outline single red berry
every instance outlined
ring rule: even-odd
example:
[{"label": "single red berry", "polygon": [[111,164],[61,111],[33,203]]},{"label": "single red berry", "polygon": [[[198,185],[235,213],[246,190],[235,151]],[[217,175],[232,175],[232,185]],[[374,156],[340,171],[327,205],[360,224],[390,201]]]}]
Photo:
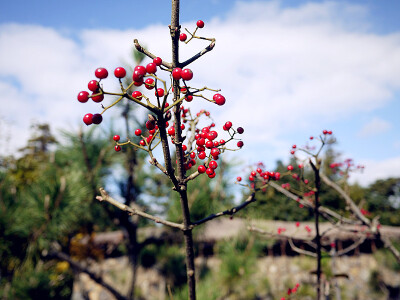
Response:
[{"label": "single red berry", "polygon": [[114,73],[115,77],[120,78],[124,78],[126,75],[126,70],[122,67],[117,67],[114,71]]},{"label": "single red berry", "polygon": [[100,79],[104,79],[108,77],[108,71],[104,68],[97,68],[95,71],[95,76]]},{"label": "single red berry", "polygon": [[193,72],[189,69],[183,69],[181,73],[181,76],[183,80],[188,81],[192,79],[193,77]]},{"label": "single red berry", "polygon": [[314,137],[312,136],[310,136],[310,140],[313,140]]},{"label": "single red berry", "polygon": [[254,181],[255,178],[251,175],[250,174],[249,179],[250,181]]},{"label": "single red berry", "polygon": [[199,165],[198,168],[198,172],[201,173],[205,173],[206,171],[206,167],[203,165]]},{"label": "single red berry", "polygon": [[117,152],[121,151],[121,147],[118,145],[116,145],[114,149],[115,149],[116,153]]},{"label": "single red berry", "polygon": [[252,171],[251,174],[252,176],[256,176],[256,172],[254,171]]},{"label": "single red berry", "polygon": [[113,138],[114,141],[118,142],[120,140],[120,136],[119,135],[115,135]]},{"label": "single red berry", "polygon": [[149,63],[146,67],[146,69],[147,73],[151,74],[155,74],[157,70],[157,65],[154,63]]},{"label": "single red berry", "polygon": [[243,147],[244,144],[243,141],[239,141],[238,143],[237,141],[237,145],[239,148]]},{"label": "single red berry", "polygon": [[328,131],[328,134],[331,135],[332,135],[332,131]]},{"label": "single red berry", "polygon": [[293,169],[293,167],[294,166],[291,165],[287,166],[287,170],[290,171],[294,170]]},{"label": "single red berry", "polygon": [[244,133],[244,129],[242,127],[238,127],[237,130],[237,131],[239,134],[243,134]]},{"label": "single red berry", "polygon": [[241,176],[237,177],[237,181],[239,182],[243,179],[240,177]]},{"label": "single red berry", "polygon": [[141,129],[136,129],[135,131],[135,135],[138,136],[140,136],[142,133]]},{"label": "single red berry", "polygon": [[289,152],[293,155],[296,153],[294,152],[296,151],[292,150]]},{"label": "single red berry", "polygon": [[185,99],[187,102],[191,102],[193,100],[193,96],[191,95],[187,95],[185,98]]},{"label": "single red berry", "polygon": [[213,178],[217,175],[216,174],[214,171],[213,173],[209,174],[208,175],[209,178]]},{"label": "single red berry", "polygon": [[[139,82],[144,80],[143,79],[143,78],[146,73],[145,68],[142,66],[138,66],[136,67],[135,67],[132,77],[133,81]],[[143,69],[141,68],[137,68],[139,67],[143,67]]]},{"label": "single red berry", "polygon": [[83,122],[87,125],[91,125],[93,122],[93,114],[89,113],[87,114],[83,117]]},{"label": "single red berry", "polygon": [[196,143],[198,146],[204,146],[205,144],[205,139],[203,138],[201,138],[197,140]]},{"label": "single red berry", "polygon": [[139,87],[140,86],[143,84],[143,79],[142,79],[138,81],[134,81],[133,83],[134,85]]},{"label": "single red berry", "polygon": [[172,75],[173,79],[177,80],[181,79],[181,77],[182,69],[180,68],[175,68],[174,70],[173,68]]},{"label": "single red berry", "polygon": [[101,114],[94,114],[92,118],[93,125],[94,124],[100,124],[102,122],[103,118]]},{"label": "single red berry", "polygon": [[220,152],[218,148],[212,148],[210,153],[211,153],[212,156],[217,156],[221,153]]},{"label": "single red berry", "polygon": [[213,97],[213,99],[217,105],[221,106],[225,104],[226,100],[224,96],[220,94],[215,94]]},{"label": "single red berry", "polygon": [[91,80],[88,84],[88,89],[93,92],[97,91],[99,87],[99,85],[97,81],[95,80]]},{"label": "single red berry", "polygon": [[187,37],[188,36],[184,33],[181,33],[179,37],[180,41],[184,42],[185,40],[186,42]]},{"label": "single red berry", "polygon": [[146,122],[146,128],[149,130],[151,130],[155,128],[155,123],[154,121],[150,121],[150,120]]},{"label": "single red berry", "polygon": [[158,66],[160,66],[162,63],[162,59],[159,57],[157,57],[153,59],[153,62]]},{"label": "single red berry", "polygon": [[141,92],[139,91],[135,91],[132,93],[132,97],[138,100],[141,100],[143,96]]},{"label": "single red berry", "polygon": [[296,149],[297,145],[294,144],[292,147],[294,149]]},{"label": "single red berry", "polygon": [[207,154],[203,151],[199,152],[198,155],[199,159],[205,159],[206,155]]},{"label": "single red berry", "polygon": [[84,103],[88,101],[89,97],[89,93],[86,91],[82,91],[78,94],[77,98],[79,102]]},{"label": "single red berry", "polygon": [[204,27],[204,22],[202,20],[198,20],[196,23],[197,27],[202,28]]},{"label": "single red berry", "polygon": [[214,173],[214,170],[213,169],[209,167],[209,168],[206,169],[206,173],[209,175]]},{"label": "single red berry", "polygon": [[141,147],[142,146],[145,146],[146,144],[146,142],[142,139],[140,142]]},{"label": "single red berry", "polygon": [[328,132],[327,130],[323,130],[323,134],[325,135],[329,133]]},{"label": "single red berry", "polygon": [[91,98],[94,102],[98,103],[102,101],[103,101],[104,97],[104,94],[93,93],[91,96]]},{"label": "single red berry", "polygon": [[296,222],[296,227],[299,227],[300,226],[300,222]]},{"label": "single red berry", "polygon": [[222,145],[224,145],[226,143],[225,140],[221,139],[219,143]]},{"label": "single red berry", "polygon": [[225,126],[226,130],[229,130],[232,126],[232,122],[228,121],[227,121],[224,126]]},{"label": "single red berry", "polygon": [[151,78],[147,78],[145,81],[145,87],[149,90],[153,89],[155,86],[155,81]]},{"label": "single red berry", "polygon": [[181,124],[181,130],[184,130],[185,129],[185,125],[183,124]]},{"label": "single red berry", "polygon": [[210,160],[209,166],[210,168],[215,169],[219,166],[218,165],[216,161],[212,160],[211,162]]},{"label": "single red berry", "polygon": [[[158,88],[156,92],[155,93],[156,96],[160,97],[164,96],[164,90],[162,88]],[[167,105],[166,106],[167,108]]]},{"label": "single red berry", "polygon": [[218,141],[214,141],[214,147],[218,147],[219,146],[219,142]]},{"label": "single red berry", "polygon": [[[274,175],[275,179],[278,180],[280,179],[280,173],[278,172],[277,171]],[[273,176],[272,173],[271,176]]]},{"label": "single red berry", "polygon": [[174,136],[175,134],[175,130],[173,126],[168,129],[168,133],[170,136]]},{"label": "single red berry", "polygon": [[214,146],[212,141],[207,141],[205,144],[206,148],[210,149],[214,147],[212,146]]},{"label": "single red berry", "polygon": [[309,182],[308,178],[307,180],[306,178],[304,181],[305,184],[308,184]]},{"label": "single red berry", "polygon": [[257,173],[262,173],[262,169],[260,168],[258,168],[256,169]]}]

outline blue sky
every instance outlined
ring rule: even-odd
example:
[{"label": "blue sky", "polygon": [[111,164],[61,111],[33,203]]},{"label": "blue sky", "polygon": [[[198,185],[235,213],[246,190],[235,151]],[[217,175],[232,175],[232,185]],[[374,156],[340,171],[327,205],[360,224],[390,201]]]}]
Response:
[{"label": "blue sky", "polygon": [[[195,73],[194,84],[207,85],[222,89],[228,100],[223,108],[193,102],[193,109],[207,108],[212,112],[218,120],[228,120],[245,127],[243,157],[249,162],[264,161],[271,167],[277,159],[287,160],[291,144],[303,144],[310,135],[316,135],[323,129],[332,129],[338,140],[337,150],[365,166],[367,171],[354,177],[364,185],[377,178],[400,175],[400,10],[400,1],[246,1],[190,0],[181,3],[181,22],[184,27],[192,27],[196,20],[202,19],[207,23],[202,34],[217,37],[217,47],[201,61],[194,63],[192,68]],[[0,112],[0,150],[8,153],[23,145],[29,133],[29,125],[33,120],[50,122],[54,128],[77,129],[83,113],[98,108],[94,103],[83,106],[75,101],[77,92],[85,88],[96,67],[105,66],[111,70],[124,62],[129,62],[133,38],[138,37],[140,41],[155,52],[168,57],[169,53],[165,46],[169,45],[167,25],[170,21],[170,2],[165,1],[102,1],[0,1],[0,87],[2,108]],[[205,46],[199,42],[181,49],[183,58]]]}]

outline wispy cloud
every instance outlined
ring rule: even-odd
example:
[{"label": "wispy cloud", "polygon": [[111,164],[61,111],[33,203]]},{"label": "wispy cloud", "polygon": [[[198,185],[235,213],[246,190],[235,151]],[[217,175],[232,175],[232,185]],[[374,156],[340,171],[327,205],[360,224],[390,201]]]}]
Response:
[{"label": "wispy cloud", "polygon": [[392,127],[390,123],[382,119],[375,117],[369,122],[365,124],[362,128],[359,133],[359,136],[364,137],[371,137],[384,133]]}]

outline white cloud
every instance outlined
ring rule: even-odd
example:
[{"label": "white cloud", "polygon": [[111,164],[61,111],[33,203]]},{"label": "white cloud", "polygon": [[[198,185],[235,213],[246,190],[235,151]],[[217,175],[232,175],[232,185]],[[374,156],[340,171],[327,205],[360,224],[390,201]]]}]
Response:
[{"label": "white cloud", "polygon": [[350,181],[353,182],[357,182],[364,186],[372,183],[378,179],[384,179],[392,177],[400,177],[400,156],[394,157],[387,159],[379,161],[373,160],[365,160],[360,163],[366,167],[362,173],[356,172],[351,174]]},{"label": "white cloud", "polygon": [[[202,101],[192,102],[195,109],[205,108],[211,111],[221,123],[229,119],[236,125],[245,126],[245,145],[250,153],[257,153],[259,148],[265,149],[265,154],[275,159],[287,156],[286,142],[281,136],[290,132],[319,131],[323,125],[341,121],[357,113],[371,112],[388,105],[400,88],[400,34],[380,35],[367,31],[371,24],[365,21],[368,12],[365,7],[331,2],[305,4],[295,8],[282,8],[279,2],[238,2],[226,19],[216,18],[207,23],[198,33],[207,37],[217,37],[216,48],[191,66],[195,75],[190,85],[221,88],[228,101],[223,108]],[[75,127],[85,113],[99,110],[99,106],[93,103],[82,105],[76,101],[76,93],[86,88],[87,82],[93,78],[94,68],[101,66],[108,68],[110,72],[124,61],[129,63],[133,39],[138,38],[141,43],[166,60],[170,60],[170,40],[168,28],[160,25],[153,25],[140,30],[85,30],[72,37],[49,27],[9,24],[0,26],[0,64],[1,114],[13,123],[16,137],[11,142],[21,147],[28,134],[27,128],[31,119],[46,121],[59,128]],[[181,60],[205,47],[205,42],[196,40],[187,45],[182,45]],[[108,89],[117,88],[116,81],[109,77],[104,83]],[[192,28],[194,22],[182,26]]]},{"label": "white cloud", "polygon": [[362,128],[359,133],[359,136],[364,137],[370,137],[378,135],[383,133],[390,129],[392,127],[390,123],[382,119],[375,117],[369,122],[365,124]]}]

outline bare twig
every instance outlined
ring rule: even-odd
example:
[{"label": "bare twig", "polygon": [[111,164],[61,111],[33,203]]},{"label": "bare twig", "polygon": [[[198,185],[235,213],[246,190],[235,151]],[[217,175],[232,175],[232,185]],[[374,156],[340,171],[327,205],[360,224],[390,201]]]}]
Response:
[{"label": "bare twig", "polygon": [[193,222],[191,226],[192,228],[199,225],[209,221],[216,218],[220,217],[224,215],[233,215],[239,211],[244,208],[251,203],[256,201],[255,197],[255,193],[252,193],[246,200],[239,205],[230,209],[224,211],[209,215],[209,216],[205,218],[195,222]]},{"label": "bare twig", "polygon": [[[144,54],[152,59],[156,58],[156,55],[153,54],[140,45],[137,39],[134,39],[134,45],[137,50],[138,51]],[[163,59],[162,61],[162,65],[167,68],[170,69],[172,68],[172,64],[164,61]]]},{"label": "bare twig", "polygon": [[164,220],[160,218],[146,213],[138,209],[135,209],[128,206],[124,204],[119,202],[111,197],[103,188],[100,188],[100,190],[101,196],[97,196],[96,199],[100,201],[105,201],[113,205],[122,210],[134,215],[138,215],[142,217],[146,218],[155,222],[163,224],[167,226],[183,230],[184,228],[182,224],[175,223],[170,221]]},{"label": "bare twig", "polygon": [[178,65],[182,68],[188,65],[196,60],[205,54],[213,49],[215,45],[215,40],[213,40],[207,47],[192,57]]}]

